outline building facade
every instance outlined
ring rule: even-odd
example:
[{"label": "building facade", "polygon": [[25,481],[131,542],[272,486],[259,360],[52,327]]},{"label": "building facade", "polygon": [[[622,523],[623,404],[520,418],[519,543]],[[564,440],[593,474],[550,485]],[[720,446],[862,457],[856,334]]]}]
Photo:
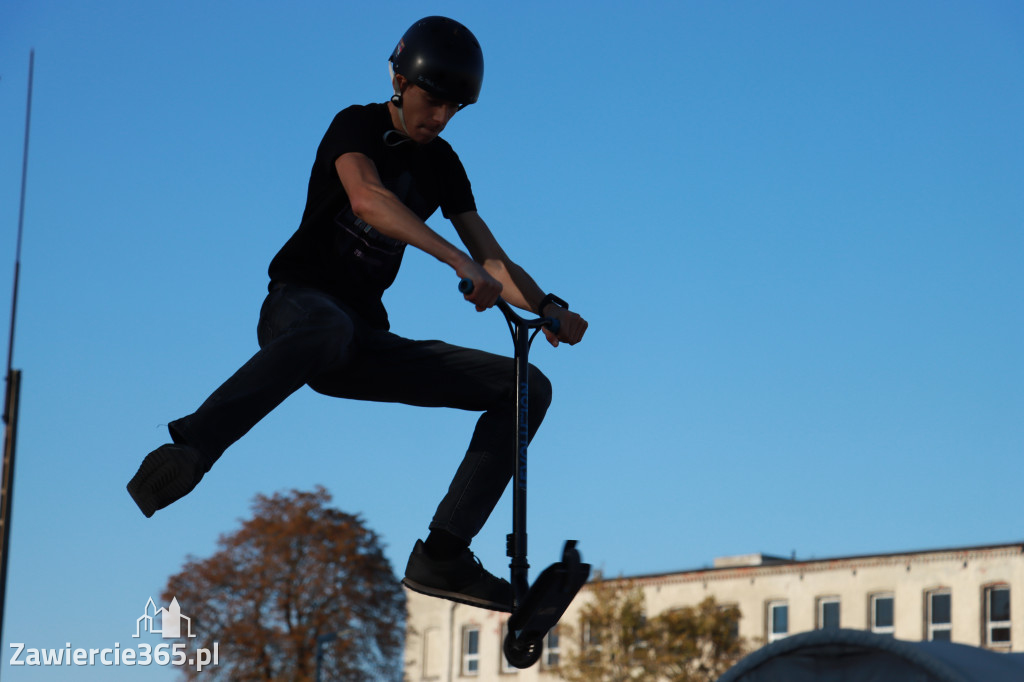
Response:
[{"label": "building facade", "polygon": [[[756,554],[716,559],[712,568],[626,578],[643,590],[648,616],[679,607],[696,605],[710,595],[721,604],[740,607],[739,634],[755,647],[796,633],[831,627],[868,630],[906,640],[944,640],[1001,651],[1024,652],[1024,543],[813,560],[795,560]],[[579,610],[593,596],[586,585],[561,621],[574,625],[575,636],[560,637],[556,630],[548,637],[540,663],[524,671],[509,667],[500,652],[508,615],[434,599],[407,591],[409,632],[406,643],[406,675],[409,682],[447,682],[462,680],[531,682],[559,680],[557,669],[567,649],[580,646]]]}]

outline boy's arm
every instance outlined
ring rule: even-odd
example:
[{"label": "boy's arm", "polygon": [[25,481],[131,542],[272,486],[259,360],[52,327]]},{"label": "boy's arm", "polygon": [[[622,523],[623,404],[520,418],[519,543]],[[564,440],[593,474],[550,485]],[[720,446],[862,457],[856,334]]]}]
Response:
[{"label": "boy's arm", "polygon": [[587,328],[587,322],[577,314],[552,303],[546,304],[544,310],[537,309],[546,295],[528,273],[510,259],[477,212],[471,211],[452,216],[451,220],[461,239],[474,259],[484,267],[489,274],[502,284],[501,294],[504,299],[516,307],[559,320],[560,330],[557,337],[544,330],[552,345],[558,345],[559,340],[573,345],[581,340]]},{"label": "boy's arm", "polygon": [[467,298],[482,309],[492,306],[501,293],[501,284],[471,257],[439,235],[428,226],[381,182],[376,166],[370,158],[360,153],[352,152],[341,155],[335,162],[337,173],[350,202],[353,214],[385,235],[420,249],[452,267],[459,278],[468,278],[474,282],[474,291]]}]

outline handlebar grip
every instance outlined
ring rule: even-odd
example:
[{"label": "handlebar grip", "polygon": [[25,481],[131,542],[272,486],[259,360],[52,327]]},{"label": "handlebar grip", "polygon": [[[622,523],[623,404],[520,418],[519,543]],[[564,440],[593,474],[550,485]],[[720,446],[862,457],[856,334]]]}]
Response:
[{"label": "handlebar grip", "polygon": [[[536,321],[547,327],[553,333],[557,335],[560,329],[560,323],[558,319],[552,318],[540,318]],[[461,278],[458,284],[458,291],[464,295],[468,295],[472,293],[474,289],[474,284],[472,280],[468,278]],[[510,322],[516,320],[523,321],[514,314],[506,302],[499,298],[497,304]]]}]

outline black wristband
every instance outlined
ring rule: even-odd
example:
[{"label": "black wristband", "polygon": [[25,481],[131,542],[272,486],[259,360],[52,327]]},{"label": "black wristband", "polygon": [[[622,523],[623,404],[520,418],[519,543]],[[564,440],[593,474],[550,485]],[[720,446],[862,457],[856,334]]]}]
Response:
[{"label": "black wristband", "polygon": [[543,315],[543,310],[548,304],[552,303],[564,309],[569,310],[569,304],[554,294],[548,293],[543,297],[538,306],[537,312],[539,315]]}]

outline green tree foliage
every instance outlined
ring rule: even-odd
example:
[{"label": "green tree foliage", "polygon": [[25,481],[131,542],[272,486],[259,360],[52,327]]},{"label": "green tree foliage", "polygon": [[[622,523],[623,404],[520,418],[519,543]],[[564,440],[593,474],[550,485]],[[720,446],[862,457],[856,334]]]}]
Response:
[{"label": "green tree foliage", "polygon": [[738,635],[738,623],[741,615],[738,606],[720,606],[713,597],[707,597],[698,605],[665,611],[649,621],[645,630],[650,655],[647,659],[645,668],[651,679],[659,677],[669,682],[714,682],[747,653],[744,642]]},{"label": "green tree foliage", "polygon": [[[189,557],[181,572],[170,577],[162,598],[167,602],[176,597],[183,613],[192,618],[193,639],[183,638],[190,658],[198,648],[219,647],[219,664],[200,673],[204,679],[244,682],[301,682],[314,679],[317,636],[340,633],[337,639],[324,647],[323,679],[356,682],[401,679],[401,659],[406,599],[382,551],[378,536],[364,526],[360,518],[329,507],[331,495],[320,486],[314,491],[254,497],[252,518],[243,521],[240,529],[219,538],[217,551],[206,560]],[[198,677],[196,671],[183,669],[188,680]]]},{"label": "green tree foliage", "polygon": [[746,653],[746,645],[736,632],[740,614],[738,607],[722,607],[710,596],[698,605],[668,610],[649,618],[645,614],[644,593],[640,586],[630,580],[598,581],[587,587],[591,598],[580,612],[580,638],[578,650],[570,650],[559,670],[560,677],[571,682],[633,682],[638,680],[668,682],[714,682]]},{"label": "green tree foliage", "polygon": [[644,597],[641,589],[627,581],[605,581],[598,579],[586,587],[591,599],[580,612],[580,640],[578,649],[570,649],[559,669],[560,677],[571,682],[629,682],[643,678],[641,664],[647,656],[643,630],[645,626]]}]

